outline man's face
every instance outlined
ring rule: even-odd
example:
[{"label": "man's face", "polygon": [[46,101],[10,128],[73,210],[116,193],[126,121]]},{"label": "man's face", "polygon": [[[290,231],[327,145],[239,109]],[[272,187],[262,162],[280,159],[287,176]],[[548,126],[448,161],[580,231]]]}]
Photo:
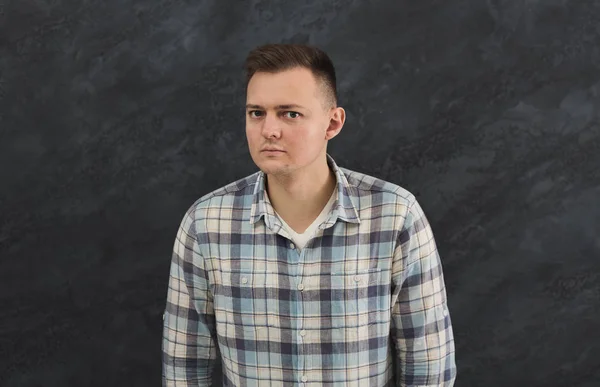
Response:
[{"label": "man's face", "polygon": [[[310,70],[303,68],[297,68],[277,73],[256,72],[248,83],[246,107],[246,133],[251,156],[256,165],[267,174],[280,175],[287,174],[303,168],[308,168],[325,153],[327,141],[339,132],[345,118],[343,108],[326,108],[324,88],[314,77]],[[274,148],[281,151],[269,151],[268,148]]]}]

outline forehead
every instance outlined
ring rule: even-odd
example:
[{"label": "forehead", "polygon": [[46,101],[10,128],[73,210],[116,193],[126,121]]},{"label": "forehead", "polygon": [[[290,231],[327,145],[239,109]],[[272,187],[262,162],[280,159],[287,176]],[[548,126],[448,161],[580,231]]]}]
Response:
[{"label": "forehead", "polygon": [[298,68],[275,73],[259,72],[255,73],[248,84],[247,95],[247,102],[252,104],[269,105],[267,106],[283,103],[294,103],[305,104],[316,103],[318,98],[318,86],[315,78],[310,70],[303,68]]}]

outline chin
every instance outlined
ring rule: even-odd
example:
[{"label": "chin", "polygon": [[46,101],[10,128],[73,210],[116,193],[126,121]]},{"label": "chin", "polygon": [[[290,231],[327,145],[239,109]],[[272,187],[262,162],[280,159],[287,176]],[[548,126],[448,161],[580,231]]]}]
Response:
[{"label": "chin", "polygon": [[275,165],[274,166],[272,162],[260,162],[262,163],[257,163],[257,165],[261,171],[262,171],[266,174],[272,175],[276,175],[280,173],[284,172],[284,168],[280,166]]},{"label": "chin", "polygon": [[271,175],[280,175],[288,173],[288,165],[283,165],[277,160],[263,160],[257,163],[258,168],[266,174]]},{"label": "chin", "polygon": [[274,175],[279,174],[286,173],[289,169],[289,160],[281,158],[287,156],[287,154],[277,157],[269,157],[259,151],[254,156],[253,154],[252,158],[257,167],[265,173]]}]

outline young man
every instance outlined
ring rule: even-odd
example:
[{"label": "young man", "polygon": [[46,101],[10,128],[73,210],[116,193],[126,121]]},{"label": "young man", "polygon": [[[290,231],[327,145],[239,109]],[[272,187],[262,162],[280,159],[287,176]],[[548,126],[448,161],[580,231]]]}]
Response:
[{"label": "young man", "polygon": [[316,48],[304,45],[266,45],[251,51],[246,61],[247,79],[246,134],[251,156],[260,171],[203,196],[188,209],[179,228],[172,257],[163,332],[163,386],[210,386],[214,364],[221,362],[223,386],[453,386],[456,375],[455,350],[441,263],[431,228],[414,195],[397,185],[338,166],[326,151],[328,141],[338,135],[345,121],[344,108],[337,107],[335,70],[327,54]]}]

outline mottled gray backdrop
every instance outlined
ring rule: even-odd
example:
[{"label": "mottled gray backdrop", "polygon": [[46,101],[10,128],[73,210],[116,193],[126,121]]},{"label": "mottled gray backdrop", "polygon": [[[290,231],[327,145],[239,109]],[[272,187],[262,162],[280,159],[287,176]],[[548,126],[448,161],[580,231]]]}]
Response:
[{"label": "mottled gray backdrop", "polygon": [[329,152],[341,166],[374,175],[405,187],[417,196],[432,224],[442,256],[456,338],[458,375],[456,386],[569,386],[596,387],[600,385],[600,171],[600,1],[569,0],[271,1],[65,1],[2,0],[0,12],[0,386],[160,386],[161,327],[171,253],[176,231],[186,209],[201,195],[256,171],[245,143],[243,61],[250,48],[269,42],[314,43],[329,53],[337,68],[341,106],[348,112],[345,128],[330,144]]}]

